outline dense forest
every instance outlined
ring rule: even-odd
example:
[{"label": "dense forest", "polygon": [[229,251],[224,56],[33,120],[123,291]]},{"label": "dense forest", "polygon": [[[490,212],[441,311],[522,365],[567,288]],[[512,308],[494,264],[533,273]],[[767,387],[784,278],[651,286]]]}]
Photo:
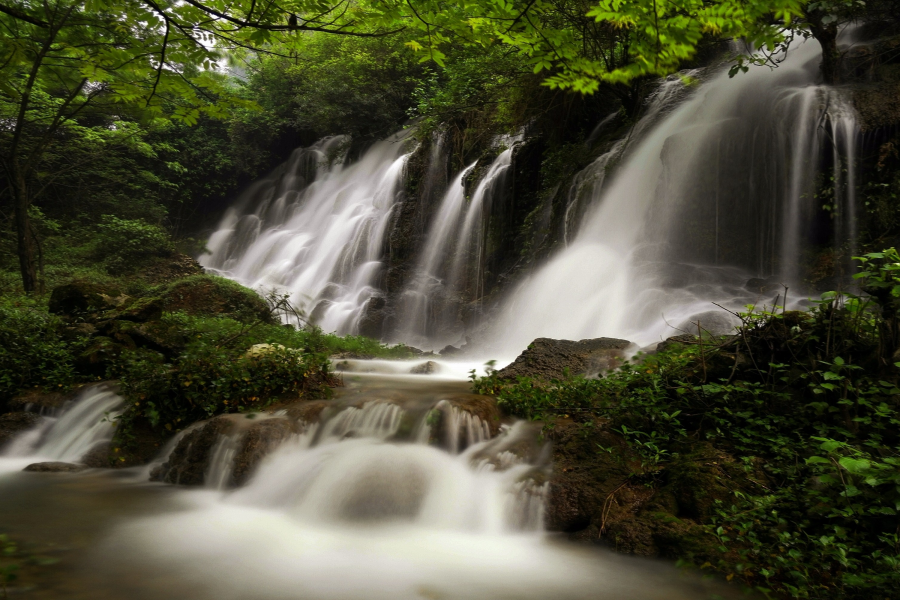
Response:
[{"label": "dense forest", "polygon": [[[246,487],[264,458],[315,422],[310,448],[329,435],[352,444],[393,422],[378,443],[429,444],[496,467],[516,453],[519,492],[541,498],[539,525],[584,545],[664,558],[763,598],[896,599],[900,576],[900,254],[900,28],[900,4],[889,0],[465,0],[280,0],[0,0],[0,457],[42,456],[47,470],[149,468],[144,480],[209,487],[217,455],[232,452],[220,489]],[[563,271],[583,285],[629,273],[629,296],[591,296],[594,338],[621,333],[602,329],[614,313],[643,311],[645,294],[697,294],[706,304],[667,326],[666,340],[599,340],[547,340],[530,321],[574,322],[587,300],[552,282]],[[320,227],[301,207],[321,197],[335,215],[371,182],[380,224],[337,246],[325,290],[259,282],[279,267],[303,282],[304,252],[270,263],[251,261],[294,243],[277,237],[287,230]],[[56,587],[47,549],[16,528],[0,505],[0,599]],[[116,430],[74,454],[40,454],[54,434],[47,416],[64,421],[99,384],[121,401],[96,413]],[[596,206],[612,183],[630,178],[652,187],[647,213],[627,252],[600,266],[579,232],[612,239],[642,192],[634,186],[603,214]],[[435,385],[405,405],[406,382],[392,396],[354,373],[434,374],[456,359],[476,367],[463,392]],[[735,97],[727,112],[713,94],[750,95],[766,73],[783,73],[787,93],[768,104]],[[654,252],[667,254],[670,264],[643,289],[628,260]],[[379,414],[349,429],[350,412],[372,406],[350,396],[356,385],[403,416]],[[641,150],[659,130],[667,136],[645,154],[662,169],[641,171]],[[388,495],[389,517],[404,516],[414,502]],[[528,444],[512,437],[528,422],[540,423]],[[503,370],[493,367],[508,347],[522,355]],[[713,138],[699,127],[722,128],[711,147],[678,161]],[[234,425],[236,414],[266,415],[253,425]],[[450,598],[423,585],[411,597]],[[274,217],[283,198],[295,203],[280,222]],[[368,279],[346,266],[378,265]],[[416,366],[359,367],[365,361]],[[393,188],[381,183],[400,165]],[[439,232],[452,242],[432,250]],[[666,129],[678,117],[690,126]]]}]

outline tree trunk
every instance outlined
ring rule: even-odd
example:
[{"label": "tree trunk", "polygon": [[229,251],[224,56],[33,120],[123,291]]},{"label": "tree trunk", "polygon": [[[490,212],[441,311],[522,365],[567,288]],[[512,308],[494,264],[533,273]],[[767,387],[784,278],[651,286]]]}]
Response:
[{"label": "tree trunk", "polygon": [[841,55],[837,46],[838,25],[836,20],[824,25],[823,19],[828,15],[819,10],[807,11],[807,18],[812,34],[821,45],[822,51],[821,71],[824,85],[834,85],[840,82],[840,71]]},{"label": "tree trunk", "polygon": [[14,169],[11,179],[15,211],[15,221],[17,240],[17,248],[24,291],[29,293],[36,291],[38,279],[37,280],[34,242],[28,210],[30,204],[27,186],[24,175]]}]

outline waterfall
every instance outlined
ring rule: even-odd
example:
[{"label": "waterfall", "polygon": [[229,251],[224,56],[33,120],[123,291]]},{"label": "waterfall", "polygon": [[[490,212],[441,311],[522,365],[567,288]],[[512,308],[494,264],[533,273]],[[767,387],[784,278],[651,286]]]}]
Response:
[{"label": "waterfall", "polygon": [[85,387],[71,404],[65,408],[58,418],[44,417],[34,428],[19,435],[0,454],[0,458],[25,459],[29,462],[51,461],[78,462],[91,450],[100,444],[111,440],[115,431],[115,419],[119,416],[124,399],[102,384]]},{"label": "waterfall", "polygon": [[474,167],[475,162],[461,171],[450,184],[441,202],[426,239],[413,281],[403,293],[401,310],[406,317],[406,322],[401,335],[402,339],[413,340],[414,344],[433,339],[435,332],[434,323],[444,323],[448,319],[439,297],[450,291],[447,284],[452,287],[454,282],[450,281],[446,266],[449,252],[457,235],[465,204],[465,179]]},{"label": "waterfall", "polygon": [[[681,332],[676,328],[695,327],[700,315],[710,324],[718,318],[720,332],[728,332],[727,313],[710,317],[711,300],[739,310],[746,302],[774,302],[776,292],[761,299],[743,287],[750,277],[774,277],[795,290],[800,278],[801,251],[823,236],[816,196],[821,153],[828,143],[834,148],[834,226],[838,242],[855,248],[856,223],[853,173],[857,132],[853,110],[838,90],[815,84],[821,49],[814,40],[795,43],[778,69],[757,68],[731,79],[723,68],[713,73],[707,81],[687,87],[675,78],[664,84],[626,144],[620,143],[575,179],[567,210],[585,212],[582,219],[567,218],[570,234],[569,244],[510,293],[489,336],[501,340],[500,349],[513,355],[537,337],[579,339],[605,336],[624,337],[644,345]],[[606,178],[606,168],[612,157],[620,163],[613,177]],[[673,105],[672,98],[687,98]]]},{"label": "waterfall", "polygon": [[326,138],[310,148],[297,150],[286,164],[271,176],[254,184],[225,216],[208,244],[209,252],[199,259],[203,266],[255,289],[278,289],[292,294],[292,301],[325,330],[342,334],[356,333],[370,301],[380,295],[379,286],[386,235],[400,198],[399,186],[409,152],[407,135],[399,135],[377,143],[356,163],[345,166],[342,152],[347,143],[344,137]]},{"label": "waterfall", "polygon": [[432,222],[414,275],[402,294],[400,308],[404,323],[396,337],[410,344],[438,349],[447,344],[459,342],[465,325],[460,316],[462,305],[480,300],[484,294],[484,268],[486,237],[485,227],[486,215],[490,213],[491,198],[505,185],[505,176],[510,166],[515,143],[519,141],[519,137],[503,137],[498,143],[507,146],[492,162],[480,180],[470,198],[466,198],[466,179],[478,163],[471,164],[458,173],[448,187]]}]

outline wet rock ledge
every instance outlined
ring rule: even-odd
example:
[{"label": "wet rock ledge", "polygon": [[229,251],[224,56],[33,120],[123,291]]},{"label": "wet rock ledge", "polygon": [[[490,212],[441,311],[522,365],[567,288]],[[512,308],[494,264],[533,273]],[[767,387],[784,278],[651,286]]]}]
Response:
[{"label": "wet rock ledge", "polygon": [[525,351],[508,366],[498,371],[497,375],[501,380],[516,381],[520,376],[544,380],[561,379],[567,375],[577,375],[596,376],[600,373],[616,367],[622,363],[626,350],[633,344],[626,340],[611,338],[601,338],[576,341],[539,338],[531,343]]}]

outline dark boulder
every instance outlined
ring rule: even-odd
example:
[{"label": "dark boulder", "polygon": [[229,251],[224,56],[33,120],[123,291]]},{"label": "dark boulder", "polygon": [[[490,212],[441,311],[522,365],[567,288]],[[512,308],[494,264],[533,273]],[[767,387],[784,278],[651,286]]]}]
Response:
[{"label": "dark boulder", "polygon": [[381,296],[373,296],[366,304],[361,318],[359,322],[359,334],[374,339],[381,339],[384,333],[385,326],[385,322],[390,313],[386,308],[386,299]]},{"label": "dark boulder", "polygon": [[116,461],[112,454],[112,448],[110,442],[104,442],[95,446],[82,457],[80,462],[86,466],[92,468],[110,468],[116,466]]},{"label": "dark boulder", "polygon": [[0,415],[0,450],[14,438],[37,425],[41,418],[38,413],[30,412],[15,412]]},{"label": "dark boulder", "polygon": [[141,274],[142,278],[149,282],[156,284],[168,283],[172,281],[204,273],[204,270],[195,259],[187,255],[179,253],[175,253],[169,256],[160,257],[141,269]]},{"label": "dark boulder", "polygon": [[461,349],[457,347],[450,345],[445,346],[438,354],[442,357],[446,358],[451,357],[457,355],[461,352]]},{"label": "dark boulder", "polygon": [[127,300],[127,296],[122,295],[118,290],[93,283],[77,281],[57,287],[52,290],[49,302],[49,312],[53,314],[70,317],[76,317],[109,310],[121,305]]},{"label": "dark boulder", "polygon": [[528,377],[547,380],[563,378],[566,374],[595,376],[601,372],[618,366],[624,358],[624,351],[631,345],[630,341],[611,338],[601,338],[577,341],[557,340],[546,338],[538,338],[511,364],[496,373],[501,379],[514,381],[521,377]]},{"label": "dark boulder", "polygon": [[760,278],[750,278],[745,284],[745,289],[754,293],[765,294],[775,293],[784,291],[784,287],[780,280],[776,278],[768,278],[764,279]]}]

